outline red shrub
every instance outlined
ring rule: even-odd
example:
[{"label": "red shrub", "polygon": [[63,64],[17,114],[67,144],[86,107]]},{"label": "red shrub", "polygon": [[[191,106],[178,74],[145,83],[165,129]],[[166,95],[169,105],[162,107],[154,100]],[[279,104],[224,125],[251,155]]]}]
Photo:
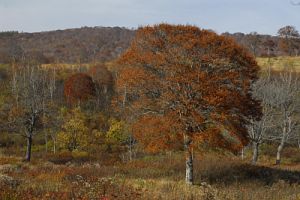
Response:
[{"label": "red shrub", "polygon": [[92,78],[86,74],[82,73],[77,73],[68,78],[65,82],[64,89],[64,94],[66,99],[68,103],[73,104],[79,103],[83,101],[85,101],[95,96],[95,85],[93,82]]}]

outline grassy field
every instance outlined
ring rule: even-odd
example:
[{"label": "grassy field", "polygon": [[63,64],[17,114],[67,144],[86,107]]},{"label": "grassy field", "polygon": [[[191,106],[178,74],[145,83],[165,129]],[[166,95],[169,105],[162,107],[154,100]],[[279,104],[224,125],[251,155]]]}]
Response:
[{"label": "grassy field", "polygon": [[277,70],[281,70],[286,66],[290,66],[294,67],[294,69],[298,72],[300,72],[300,57],[290,57],[284,56],[286,57],[282,57],[264,58],[257,58],[257,61],[260,67],[261,66],[263,68],[268,68],[266,67],[272,66],[273,69]]},{"label": "grassy field", "polygon": [[211,200],[223,199],[228,200],[295,200],[300,199],[300,164],[290,162],[278,167],[274,166],[264,158],[259,165],[255,166],[248,164],[250,157],[243,160],[238,156],[228,155],[222,155],[214,153],[197,154],[195,164],[195,185],[191,186],[186,186],[184,182],[184,156],[181,152],[165,155],[147,156],[127,163],[117,162],[107,162],[103,161],[79,163],[73,162],[58,165],[41,158],[33,160],[30,164],[21,162],[21,158],[0,156],[0,199],[29,199],[33,200],[54,199],[99,199],[103,200],[120,199],[168,199],[175,200],[179,199],[186,200],[198,199]]},{"label": "grassy field", "polygon": [[[294,67],[296,71],[300,72],[300,56],[296,57],[282,56],[278,57],[266,58],[257,57],[256,59],[259,65],[263,68],[265,68],[271,65],[273,69],[280,70],[284,68],[284,66],[292,66]],[[94,64],[88,64],[84,63],[79,65],[80,64],[71,64],[61,63],[59,64],[43,64],[42,66],[45,68],[50,68],[54,67],[57,69],[67,69],[75,71],[78,71],[79,66],[86,68],[88,68]],[[113,68],[113,62],[109,62],[105,64],[109,69]],[[9,66],[10,65],[4,64],[0,64],[0,70],[1,68],[3,69]]]}]

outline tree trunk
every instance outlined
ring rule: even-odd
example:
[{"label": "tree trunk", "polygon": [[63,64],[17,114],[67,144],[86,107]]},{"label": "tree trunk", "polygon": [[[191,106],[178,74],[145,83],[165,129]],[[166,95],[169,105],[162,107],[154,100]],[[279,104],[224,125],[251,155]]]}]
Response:
[{"label": "tree trunk", "polygon": [[281,159],[281,153],[283,149],[284,145],[284,141],[282,138],[282,140],[279,146],[278,146],[276,158],[276,165],[280,165]]},{"label": "tree trunk", "polygon": [[56,151],[56,140],[53,140],[53,152],[55,155]]},{"label": "tree trunk", "polygon": [[259,153],[259,143],[257,142],[253,142],[253,149],[252,164],[255,165],[256,164],[258,159]]},{"label": "tree trunk", "polygon": [[25,160],[29,162],[31,159],[31,155],[32,141],[32,136],[31,135],[27,137],[27,143],[26,156]]},{"label": "tree trunk", "polygon": [[241,158],[243,161],[245,156],[244,155],[244,148],[246,147],[243,147],[241,151]]},{"label": "tree trunk", "polygon": [[186,184],[191,185],[193,184],[193,153],[191,145],[192,141],[190,137],[185,135],[184,140],[184,145],[186,153]]},{"label": "tree trunk", "polygon": [[46,130],[45,133],[45,152],[48,153],[48,135]]},{"label": "tree trunk", "polygon": [[132,135],[130,135],[130,137],[129,141],[130,139],[129,144],[129,161],[132,161],[132,143],[133,143],[132,139]]},{"label": "tree trunk", "polygon": [[277,150],[276,161],[276,165],[280,165],[281,159],[281,153],[284,147],[287,137],[288,133],[287,130],[290,129],[290,123],[288,123],[284,122],[284,124],[282,136],[281,141],[279,145]]},{"label": "tree trunk", "polygon": [[187,184],[192,185],[193,183],[193,159],[192,152],[189,150],[187,150],[186,161],[186,182]]}]

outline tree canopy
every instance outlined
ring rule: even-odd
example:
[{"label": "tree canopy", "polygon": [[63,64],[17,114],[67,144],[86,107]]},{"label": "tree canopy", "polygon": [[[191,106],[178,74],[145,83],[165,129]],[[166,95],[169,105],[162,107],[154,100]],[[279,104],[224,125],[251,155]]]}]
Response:
[{"label": "tree canopy", "polygon": [[[116,85],[118,92],[118,101],[121,107],[141,122],[146,123],[142,118],[147,117],[160,118],[161,121],[166,120],[170,127],[160,129],[161,139],[156,141],[157,145],[171,142],[165,140],[181,137],[190,159],[193,145],[198,141],[207,141],[213,144],[233,149],[237,149],[248,142],[246,126],[250,118],[259,118],[261,114],[259,102],[254,99],[251,94],[251,83],[257,79],[257,73],[259,69],[255,60],[245,49],[236,44],[233,40],[210,31],[200,29],[194,26],[160,24],[160,25],[142,27],[138,29],[136,36],[130,47],[119,59],[119,64],[123,66],[118,75]],[[164,123],[154,123],[153,127],[139,126],[143,128],[158,128]],[[148,132],[143,131],[145,139]],[[192,182],[191,176],[187,182]],[[191,164],[191,159],[186,164]],[[133,131],[138,133],[139,129]]]}]

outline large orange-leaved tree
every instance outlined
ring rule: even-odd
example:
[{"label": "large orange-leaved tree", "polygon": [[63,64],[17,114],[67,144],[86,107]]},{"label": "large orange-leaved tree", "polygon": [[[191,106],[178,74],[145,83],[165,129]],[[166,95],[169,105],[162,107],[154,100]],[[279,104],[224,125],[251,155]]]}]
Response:
[{"label": "large orange-leaved tree", "polygon": [[146,149],[154,151],[178,146],[178,140],[182,140],[186,154],[186,183],[193,184],[193,148],[199,141],[233,149],[237,149],[248,143],[246,126],[250,119],[259,118],[261,114],[260,103],[251,96],[251,84],[256,80],[259,68],[253,57],[243,48],[237,45],[233,40],[210,31],[202,30],[195,26],[159,24],[160,25],[142,27],[137,30],[136,35],[129,49],[117,60],[120,65],[116,80],[117,102],[127,116],[134,120],[133,131],[139,142],[145,145]]}]

